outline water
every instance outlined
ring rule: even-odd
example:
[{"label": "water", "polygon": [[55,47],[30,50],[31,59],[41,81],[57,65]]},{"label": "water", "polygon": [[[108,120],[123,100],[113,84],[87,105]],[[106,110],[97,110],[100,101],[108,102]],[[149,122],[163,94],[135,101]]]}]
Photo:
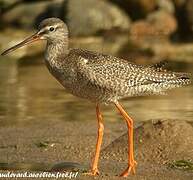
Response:
[{"label": "water", "polygon": [[[21,60],[11,59],[7,56],[0,58],[0,126],[9,126],[13,124],[27,124],[39,121],[54,121],[55,119],[63,121],[76,121],[93,120],[95,117],[95,105],[85,100],[73,96],[65,92],[61,85],[50,75],[46,67],[43,63],[43,58],[41,57],[35,61],[32,59],[23,59]],[[127,99],[122,102],[129,114],[137,121],[145,121],[151,119],[183,119],[193,121],[193,86],[189,86],[174,90],[169,92],[168,96],[156,96],[133,98]],[[104,113],[106,121],[116,121],[121,118],[112,104],[108,106],[103,106]],[[188,68],[189,72],[193,68],[193,65],[189,63]],[[180,68],[180,70],[184,71],[188,70],[185,68]]]}]

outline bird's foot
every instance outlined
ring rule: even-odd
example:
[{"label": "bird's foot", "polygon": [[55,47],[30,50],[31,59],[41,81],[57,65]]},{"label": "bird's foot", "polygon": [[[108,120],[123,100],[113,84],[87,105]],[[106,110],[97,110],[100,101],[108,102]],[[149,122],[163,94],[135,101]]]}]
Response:
[{"label": "bird's foot", "polygon": [[99,175],[99,170],[97,169],[93,169],[88,172],[84,173],[84,175],[94,176]]},{"label": "bird's foot", "polygon": [[126,169],[127,170],[125,170],[119,175],[122,177],[127,177],[130,173],[135,174],[135,168],[137,164],[138,163],[134,160],[133,160]]}]

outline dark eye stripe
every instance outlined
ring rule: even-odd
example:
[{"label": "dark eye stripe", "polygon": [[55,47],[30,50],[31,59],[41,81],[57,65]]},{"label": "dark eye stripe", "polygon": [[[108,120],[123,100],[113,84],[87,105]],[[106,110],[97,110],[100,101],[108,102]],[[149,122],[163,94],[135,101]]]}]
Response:
[{"label": "dark eye stripe", "polygon": [[38,32],[40,33],[37,34],[42,35],[48,33],[48,30],[46,29],[44,29]]}]

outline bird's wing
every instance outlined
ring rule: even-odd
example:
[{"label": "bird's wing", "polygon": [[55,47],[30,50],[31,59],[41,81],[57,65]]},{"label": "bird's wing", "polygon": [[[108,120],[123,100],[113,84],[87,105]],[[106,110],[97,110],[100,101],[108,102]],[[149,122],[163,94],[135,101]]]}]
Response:
[{"label": "bird's wing", "polygon": [[97,86],[110,90],[113,92],[120,92],[118,93],[124,92],[130,87],[137,86],[137,85],[149,83],[149,81],[145,76],[145,71],[143,74],[143,71],[146,67],[139,65],[134,64],[122,59],[111,56],[83,50],[77,49],[79,50],[73,50],[77,57],[77,66],[79,74],[79,76],[83,76],[88,82],[92,83]]},{"label": "bird's wing", "polygon": [[148,66],[153,69],[155,69],[158,73],[158,71],[161,72],[166,71],[164,72],[168,71],[166,67],[167,66],[169,62],[166,60],[162,60],[164,61],[161,61],[155,64]]},{"label": "bird's wing", "polygon": [[176,85],[181,84],[181,85],[190,83],[190,75],[186,73],[168,72],[162,71],[154,66],[147,66],[137,65],[127,61],[127,60],[122,59],[111,56],[93,52],[79,49],[71,50],[76,57],[73,58],[77,60],[77,71],[79,76],[83,76],[86,81],[100,87],[111,91],[112,92],[125,93],[129,88],[142,86],[143,85],[157,84],[161,83],[176,84]]}]

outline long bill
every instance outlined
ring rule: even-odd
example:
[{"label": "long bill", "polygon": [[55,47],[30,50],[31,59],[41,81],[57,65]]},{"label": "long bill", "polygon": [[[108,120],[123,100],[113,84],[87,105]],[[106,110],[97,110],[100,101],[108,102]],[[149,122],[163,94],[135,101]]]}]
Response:
[{"label": "long bill", "polygon": [[37,33],[39,32],[37,32],[31,36],[27,38],[23,41],[16,45],[8,49],[1,53],[1,55],[5,55],[17,49],[26,45],[35,41],[40,40],[41,36]]}]

